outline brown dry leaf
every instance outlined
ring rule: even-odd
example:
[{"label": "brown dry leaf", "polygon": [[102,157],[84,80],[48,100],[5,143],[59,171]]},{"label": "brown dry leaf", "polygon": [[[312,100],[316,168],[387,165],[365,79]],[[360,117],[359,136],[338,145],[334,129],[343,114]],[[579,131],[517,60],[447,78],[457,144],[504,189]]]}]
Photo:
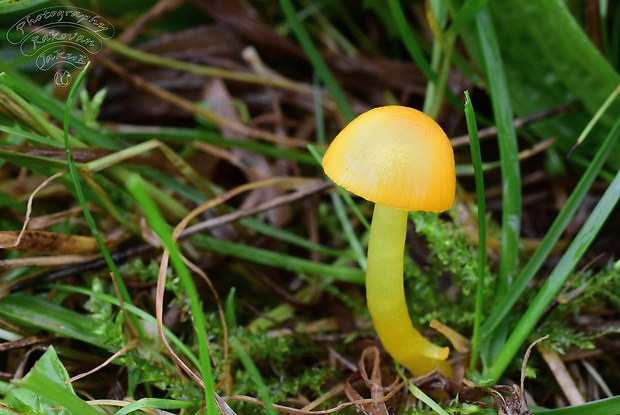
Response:
[{"label": "brown dry leaf", "polygon": [[[214,24],[191,27],[177,32],[154,36],[148,41],[139,45],[137,49],[160,56],[228,71],[242,72],[253,72],[242,56],[247,46],[255,47],[259,55],[292,65],[298,64],[307,65],[307,57],[301,48],[292,41],[279,35],[261,19],[260,13],[248,2],[236,0],[195,0],[194,5],[213,20]],[[363,112],[371,106],[385,104],[384,88],[392,89],[406,95],[424,96],[427,82],[418,68],[409,61],[361,56],[348,56],[341,53],[324,53],[323,58],[342,84],[357,88],[369,97],[375,97],[371,103],[359,101],[353,96],[349,97],[357,112]],[[161,99],[153,99],[150,93],[138,89],[108,70],[100,70],[91,77],[89,88],[92,92],[106,87],[108,92],[100,115],[101,119],[130,123],[184,124],[193,122],[194,118],[189,112]],[[204,75],[146,64],[122,56],[114,60],[129,73],[139,76],[150,84],[155,85],[193,102],[200,100],[200,92],[211,77]],[[311,79],[300,79],[297,87],[292,90],[275,88],[271,96],[265,97],[264,86],[252,83],[227,80],[226,84],[232,95],[241,99],[246,103],[253,114],[261,114],[272,109],[264,106],[275,97],[284,104],[313,111]],[[327,119],[338,116],[331,111],[333,103],[327,98],[325,104]],[[281,68],[270,68],[270,72],[277,74]]]},{"label": "brown dry leaf", "polygon": [[85,236],[61,234],[57,233],[44,231],[26,230],[20,236],[20,231],[0,231],[0,248],[50,255],[66,255],[64,254],[79,255],[92,254],[98,250],[98,246],[95,238]]},{"label": "brown dry leaf", "polygon": [[[234,148],[230,151],[238,161],[236,166],[242,171],[248,181],[253,182],[267,179],[277,176],[281,176],[284,172],[280,171],[269,163],[265,157],[241,148]],[[204,100],[212,112],[218,115],[241,124],[242,122],[232,102],[232,98],[223,81],[219,79],[212,79],[204,90]],[[258,205],[284,194],[281,190],[274,187],[264,187],[253,190],[247,198],[248,205]],[[267,217],[272,224],[281,227],[287,222],[290,216],[290,209],[288,205],[284,205],[266,212]],[[242,141],[247,141],[248,137],[225,126],[220,126],[220,131],[224,136]]]},{"label": "brown dry leaf", "polygon": [[[228,29],[241,39],[254,46],[266,55],[285,56],[292,58],[306,60],[306,55],[297,44],[280,36],[262,20],[259,12],[248,2],[237,0],[193,0],[194,4],[220,24]],[[424,95],[426,88],[426,80],[419,69],[411,63],[380,58],[354,57],[339,54],[322,56],[343,84],[351,84],[368,88],[370,85],[401,90],[418,95]]]}]

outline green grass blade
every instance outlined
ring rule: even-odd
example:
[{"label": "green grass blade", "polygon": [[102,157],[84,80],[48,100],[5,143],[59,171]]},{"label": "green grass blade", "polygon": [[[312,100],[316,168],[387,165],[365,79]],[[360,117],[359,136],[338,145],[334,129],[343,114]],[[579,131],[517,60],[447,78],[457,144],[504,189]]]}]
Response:
[{"label": "green grass blade", "polygon": [[340,281],[357,284],[363,284],[365,280],[364,273],[361,269],[320,263],[269,250],[262,249],[246,245],[218,239],[202,235],[195,235],[196,245],[218,253],[246,260],[251,262],[275,267],[298,273],[319,275],[326,278],[330,277]]},{"label": "green grass blade", "polygon": [[[366,230],[370,230],[370,224],[357,205],[351,196],[346,190],[339,186],[335,185],[335,187],[349,208],[366,229]],[[320,166],[321,162],[324,152],[315,145],[309,144],[308,149],[318,165]]]},{"label": "green grass blade", "polygon": [[236,287],[232,286],[230,289],[225,301],[224,311],[225,315],[225,320],[230,332],[235,332],[238,327],[236,316],[236,310],[235,310],[237,302],[236,295]]},{"label": "green grass blade", "polygon": [[560,238],[597,177],[619,139],[620,135],[620,118],[605,139],[592,160],[587,166],[586,170],[553,223],[545,235],[539,246],[523,268],[509,292],[500,298],[482,327],[482,336],[487,337],[503,321],[541,267],[553,248]]},{"label": "green grass blade", "polygon": [[0,158],[1,158],[19,166],[34,170],[45,176],[50,176],[60,170],[67,168],[67,161],[48,158],[19,152],[20,151],[9,150],[0,148]]},{"label": "green grass blade", "polygon": [[263,379],[258,369],[237,338],[235,337],[229,339],[230,344],[236,353],[239,359],[252,380],[254,381],[257,387],[258,397],[264,402],[266,411],[270,415],[278,415],[278,414],[273,405],[273,401],[271,397],[270,392]]},{"label": "green grass blade", "polygon": [[28,382],[24,384],[24,387],[33,392],[39,397],[44,397],[55,403],[59,406],[66,409],[69,414],[76,415],[101,415],[99,412],[62,386],[43,375],[35,371],[28,376]]},{"label": "green grass blade", "polygon": [[290,231],[283,229],[277,228],[255,218],[249,217],[240,220],[240,223],[245,226],[264,235],[270,236],[284,242],[315,252],[330,256],[341,257],[347,257],[349,254],[346,250],[330,248],[313,242]]},{"label": "green grass blade", "polygon": [[484,281],[486,273],[486,212],[484,182],[482,167],[482,160],[477,127],[473,106],[468,91],[464,91],[466,99],[464,108],[470,140],[470,148],[474,170],[478,213],[478,238],[479,236],[478,251],[477,282],[473,332],[471,343],[471,352],[469,366],[469,370],[474,370],[476,366],[480,347],[481,335],[481,327],[483,316],[483,308],[484,300],[483,295]]},{"label": "green grass blade", "polygon": [[607,218],[616,205],[620,197],[620,170],[618,172],[589,217],[566,251],[557,265],[530,305],[526,312],[522,315],[520,320],[497,357],[489,369],[488,378],[498,379],[515,356],[521,346],[546,310],[549,305],[555,298],[604,224]]},{"label": "green grass blade", "polygon": [[610,106],[615,100],[620,92],[620,85],[618,85],[604,102],[599,110],[595,113],[593,117],[586,126],[569,152],[569,156],[585,139],[586,137],[591,131],[594,126],[599,120]]},{"label": "green grass blade", "polygon": [[365,270],[367,262],[366,253],[360,241],[354,231],[346,211],[343,199],[340,194],[332,193],[330,196],[334,209],[339,220],[343,231],[346,238],[358,264],[362,270]]},{"label": "green grass blade", "polygon": [[58,358],[54,348],[50,347],[37,362],[32,369],[19,384],[25,388],[36,394],[38,404],[40,399],[54,403],[60,407],[65,409],[69,414],[76,415],[101,415],[98,411],[76,396],[71,386],[64,383],[68,377],[66,370]]},{"label": "green grass blade", "polygon": [[[45,112],[50,114],[54,119],[61,120],[64,118],[64,111],[65,105],[52,98],[39,86],[28,79],[15,73],[0,73],[0,84],[7,86],[29,102],[35,105]],[[123,147],[118,140],[104,135],[82,122],[80,118],[70,114],[70,118],[72,129],[89,145],[109,149],[119,149]],[[84,146],[80,140],[72,140],[72,145],[77,146],[77,145]],[[51,138],[58,138],[55,133]]]},{"label": "green grass blade", "polygon": [[531,408],[534,414],[555,415],[581,415],[585,414],[590,415],[620,415],[620,396],[617,396],[590,402],[580,405],[562,408],[552,410]]},{"label": "green grass blade", "polygon": [[6,319],[27,327],[34,327],[43,330],[48,330],[60,336],[79,340],[92,345],[105,348],[105,339],[98,335],[93,334],[93,320],[87,316],[63,307],[36,296],[28,295],[24,293],[15,293],[0,299],[0,316]]},{"label": "green grass blade", "polygon": [[461,7],[453,18],[450,26],[444,33],[445,37],[449,39],[455,39],[465,27],[473,21],[482,8],[486,6],[488,0],[467,0]]},{"label": "green grass blade", "polygon": [[411,394],[415,396],[418,400],[429,406],[433,411],[440,415],[449,415],[441,406],[414,384],[408,381],[403,372],[399,370],[398,373],[402,380],[406,383],[409,390]]},{"label": "green grass blade", "polygon": [[[76,193],[85,218],[101,252],[111,272],[124,303],[131,303],[131,298],[123,279],[106,246],[90,211],[80,183],[80,177],[75,163],[72,156],[71,147],[69,141],[69,131],[70,115],[75,97],[91,63],[89,61],[77,77],[67,98],[63,121],[64,142],[66,151],[69,170],[71,176],[74,184]],[[133,315],[127,313],[125,309],[121,306],[126,318],[132,325],[135,330],[141,331],[141,327]]]},{"label": "green grass blade", "polygon": [[521,194],[520,169],[516,134],[513,122],[513,113],[499,45],[496,37],[494,27],[486,6],[478,15],[476,19],[476,29],[484,67],[488,80],[494,116],[497,125],[502,177],[502,188],[503,192],[502,206],[501,251],[498,280],[496,290],[497,296],[503,296],[511,284],[517,266],[521,216]]},{"label": "green grass blade", "polygon": [[340,86],[314,44],[309,34],[299,18],[291,0],[280,0],[280,5],[291,28],[319,76],[325,85],[346,120],[351,122],[355,115]]},{"label": "green grass blade", "polygon": [[175,399],[149,398],[142,398],[124,407],[114,414],[117,415],[125,415],[139,411],[149,413],[149,411],[141,411],[144,409],[171,410],[169,409],[188,409],[195,408],[200,405],[196,402]]},{"label": "green grass blade", "polygon": [[[118,307],[120,306],[120,301],[116,297],[106,294],[81,287],[54,284],[49,286],[51,289],[63,292],[76,293],[95,298],[109,303]],[[195,366],[199,367],[199,360],[191,350],[169,329],[164,326],[163,330],[166,335],[168,340],[178,348]],[[131,304],[125,304],[126,307],[129,312],[134,314],[154,327],[157,325],[155,317],[154,317],[143,310]],[[102,346],[101,340],[99,338],[96,343],[90,343],[98,346]],[[89,327],[92,327],[92,323],[89,321]],[[15,297],[16,293],[10,297]]]},{"label": "green grass blade", "polygon": [[199,352],[199,367],[205,387],[205,396],[208,414],[217,414],[214,393],[215,384],[212,374],[211,362],[204,315],[199,295],[190,273],[172,238],[171,230],[159,211],[144,189],[144,182],[139,176],[134,174],[128,178],[127,187],[142,209],[149,225],[157,234],[170,255],[170,262],[183,283],[189,301]]},{"label": "green grass blade", "polygon": [[49,123],[41,113],[35,108],[11,86],[12,80],[6,73],[0,73],[0,104],[6,108],[2,111],[11,115],[13,119],[19,121],[24,125],[40,134],[47,135],[56,140],[60,141],[62,134],[60,130],[55,126]]},{"label": "green grass blade", "polygon": [[388,0],[387,3],[390,12],[395,26],[406,49],[412,59],[429,81],[436,84],[438,83],[438,76],[431,66],[418,43],[409,23],[406,19],[400,3],[401,0]]},{"label": "green grass blade", "polygon": [[59,148],[63,147],[62,144],[47,137],[31,133],[17,128],[13,128],[5,126],[0,125],[0,131],[19,136],[26,138],[34,142],[47,146],[55,148]]},{"label": "green grass blade", "polygon": [[42,5],[50,1],[51,0],[27,0],[23,1],[7,0],[0,0],[0,14],[13,13],[22,10],[31,8]]},{"label": "green grass blade", "polygon": [[[555,137],[558,150],[565,154],[571,149],[577,137],[614,88],[620,83],[620,75],[617,67],[613,67],[594,43],[573,13],[577,11],[566,0],[525,1],[521,0],[506,0],[502,1],[489,1],[488,6],[494,19],[497,35],[502,45],[502,53],[511,91],[511,98],[514,111],[520,117],[573,101],[578,105],[579,110],[533,124],[528,128],[540,137]],[[620,115],[620,101],[616,100],[605,114],[589,139],[590,145],[580,147],[575,153],[586,158],[591,158]],[[615,169],[620,167],[620,147],[616,146],[607,163]]]},{"label": "green grass blade", "polygon": [[277,147],[271,144],[254,141],[245,141],[230,139],[224,137],[218,133],[201,130],[193,130],[186,128],[162,128],[157,131],[139,132],[114,132],[109,134],[110,137],[115,137],[118,139],[125,139],[129,141],[157,139],[164,142],[169,142],[190,143],[193,141],[203,142],[224,148],[236,148],[245,149],[255,153],[279,159],[291,160],[306,164],[315,165],[314,159],[307,153],[294,149],[290,149]]}]

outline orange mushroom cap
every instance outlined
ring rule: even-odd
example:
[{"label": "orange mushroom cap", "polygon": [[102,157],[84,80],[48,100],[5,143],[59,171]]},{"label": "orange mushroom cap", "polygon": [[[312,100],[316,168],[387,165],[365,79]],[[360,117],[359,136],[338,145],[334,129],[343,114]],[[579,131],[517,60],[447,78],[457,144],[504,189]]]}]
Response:
[{"label": "orange mushroom cap", "polygon": [[347,125],[334,139],[325,153],[322,163],[326,175],[334,182],[347,190],[372,202],[400,209],[436,212],[442,212],[451,208],[454,202],[456,183],[454,153],[448,138],[442,129],[432,118],[415,109],[396,105],[375,108],[363,113]]}]

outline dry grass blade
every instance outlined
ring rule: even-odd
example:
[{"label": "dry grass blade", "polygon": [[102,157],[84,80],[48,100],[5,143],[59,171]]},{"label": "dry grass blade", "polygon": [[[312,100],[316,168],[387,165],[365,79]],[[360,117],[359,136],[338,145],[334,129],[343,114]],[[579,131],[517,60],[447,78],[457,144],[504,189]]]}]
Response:
[{"label": "dry grass blade", "polygon": [[553,374],[557,382],[571,406],[580,405],[586,402],[585,400],[566,366],[557,352],[543,345],[538,345],[537,348]]},{"label": "dry grass blade", "polygon": [[[528,409],[524,391],[525,369],[532,350],[538,343],[548,338],[548,336],[544,336],[531,343],[526,351],[523,361],[521,372],[520,386],[514,385],[512,387],[500,385],[494,386],[491,390],[499,402],[498,415],[532,415],[532,412]],[[503,392],[508,395],[505,397],[499,392]]]},{"label": "dry grass blade", "polygon": [[0,344],[0,352],[6,352],[12,350],[19,349],[35,345],[48,343],[54,337],[47,337],[29,336],[17,340],[9,341],[4,342]]},{"label": "dry grass blade", "polygon": [[5,269],[21,267],[59,266],[85,263],[99,258],[99,255],[49,255],[51,256],[20,258],[4,259],[0,260],[0,269]]},{"label": "dry grass blade", "polygon": [[192,102],[175,94],[151,84],[141,77],[127,72],[124,68],[108,59],[100,57],[100,62],[109,69],[130,82],[135,86],[148,92],[159,98],[191,113],[202,116],[220,126],[224,126],[239,133],[258,138],[284,146],[296,148],[304,148],[308,145],[308,141],[293,138],[280,136],[250,127],[216,115],[209,111],[196,105]]},{"label": "dry grass blade", "polygon": [[121,356],[138,345],[138,340],[134,339],[111,356],[105,361],[101,364],[89,371],[72,377],[64,383],[71,383],[95,373],[111,363],[117,358]]},{"label": "dry grass blade", "polygon": [[[361,398],[358,400],[342,403],[337,405],[332,408],[324,410],[311,410],[294,408],[276,404],[273,405],[277,411],[284,414],[297,415],[325,415],[337,413],[346,408],[353,406],[357,406],[375,403],[379,401],[386,401],[392,398],[395,394],[401,390],[404,385],[405,384],[399,383],[398,386],[382,398],[378,399],[367,399]],[[254,404],[264,406],[264,403],[258,399],[252,397],[235,395],[236,396],[226,396],[222,398],[225,401],[232,401],[245,402]]]},{"label": "dry grass blade", "polygon": [[66,171],[63,170],[55,174],[48,178],[35,189],[31,194],[28,199],[26,213],[23,225],[21,230],[17,236],[13,239],[0,243],[0,248],[5,249],[16,247],[21,243],[22,235],[26,229],[31,216],[33,199],[38,192],[50,183],[50,182],[63,175]]},{"label": "dry grass blade", "polygon": [[58,255],[71,254],[76,255],[91,254],[97,251],[98,247],[95,238],[91,237],[76,235],[69,235],[43,231],[33,230],[24,230],[20,231],[0,231],[0,248],[17,250],[36,253],[52,255]]},{"label": "dry grass blade", "polygon": [[[344,391],[346,395],[364,414],[371,415],[389,415],[390,413],[386,402],[394,396],[399,391],[403,388],[404,384],[399,381],[398,377],[388,386],[383,386],[381,367],[381,362],[379,349],[375,347],[369,347],[363,351],[358,366],[358,370],[346,379]],[[362,386],[370,392],[370,399],[364,399],[358,390]],[[368,371],[370,365],[370,377]]]}]

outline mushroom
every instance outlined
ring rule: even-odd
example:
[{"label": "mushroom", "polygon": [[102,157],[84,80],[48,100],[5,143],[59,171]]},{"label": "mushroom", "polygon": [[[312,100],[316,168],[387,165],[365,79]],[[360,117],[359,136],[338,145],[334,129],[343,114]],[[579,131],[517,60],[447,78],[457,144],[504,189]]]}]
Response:
[{"label": "mushroom", "polygon": [[386,351],[415,376],[421,376],[438,368],[444,376],[452,376],[452,369],[446,360],[449,353],[449,347],[440,347],[430,342],[414,328],[409,315],[405,297],[403,274],[404,250],[408,211],[442,212],[450,209],[454,202],[456,182],[454,156],[450,142],[443,130],[432,118],[415,109],[396,105],[375,108],[363,113],[347,125],[334,139],[325,153],[322,163],[325,173],[333,182],[353,193],[375,203],[369,238],[366,275],[366,291],[368,308],[376,331]]}]

